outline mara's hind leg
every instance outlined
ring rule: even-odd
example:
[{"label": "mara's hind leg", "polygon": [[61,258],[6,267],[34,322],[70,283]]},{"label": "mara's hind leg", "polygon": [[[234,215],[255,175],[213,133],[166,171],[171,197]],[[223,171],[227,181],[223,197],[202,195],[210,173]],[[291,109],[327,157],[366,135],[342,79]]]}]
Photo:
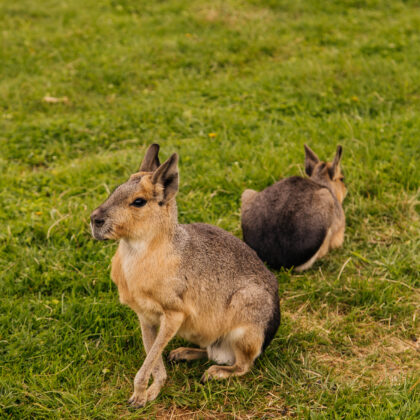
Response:
[{"label": "mara's hind leg", "polygon": [[332,232],[330,228],[327,233],[326,237],[318,252],[318,254],[317,258],[321,258],[327,254],[330,248],[332,237]]},{"label": "mara's hind leg", "polygon": [[344,226],[341,228],[332,236],[331,241],[330,247],[332,248],[336,248],[341,247],[344,241],[344,236],[345,226]]},{"label": "mara's hind leg", "polygon": [[295,267],[294,271],[301,272],[310,268],[318,258],[319,250],[318,250],[313,257],[305,263],[299,266]]},{"label": "mara's hind leg", "polygon": [[301,265],[297,267],[295,267],[295,271],[300,272],[310,268],[314,263],[317,259],[321,258],[327,254],[330,248],[331,238],[332,237],[331,230],[329,229],[325,238],[321,246],[318,250],[308,261]]},{"label": "mara's hind leg", "polygon": [[170,361],[188,361],[201,359],[207,357],[207,353],[206,349],[205,349],[181,347],[171,351],[168,357],[169,362]]},{"label": "mara's hind leg", "polygon": [[213,365],[205,371],[201,379],[201,382],[205,382],[211,379],[224,379],[233,376],[241,376],[248,372],[252,366],[254,361],[258,356],[261,353],[263,341],[263,333],[254,325],[247,328],[241,328],[241,333],[238,338],[237,333],[233,334],[236,337],[227,337],[226,340],[228,340],[235,358],[234,364],[230,366]]}]

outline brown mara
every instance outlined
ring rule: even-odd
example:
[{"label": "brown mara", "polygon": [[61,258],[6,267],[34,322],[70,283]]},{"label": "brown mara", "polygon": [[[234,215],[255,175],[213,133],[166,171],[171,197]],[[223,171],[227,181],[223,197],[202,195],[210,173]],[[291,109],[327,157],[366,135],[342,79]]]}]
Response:
[{"label": "brown mara", "polygon": [[332,248],[340,247],[344,241],[345,219],[342,203],[346,194],[346,189],[340,166],[342,147],[338,146],[333,162],[321,162],[318,156],[305,144],[305,171],[309,178],[305,178],[296,176],[283,179],[260,192],[252,190],[245,190],[242,195],[241,219],[244,241],[257,252],[261,259],[269,264],[272,268],[293,267],[298,271],[302,271],[311,267],[316,260],[322,257]]},{"label": "brown mara", "polygon": [[[166,373],[161,352],[176,334],[199,346],[198,348],[179,348],[170,352],[169,359],[174,361],[198,359],[206,357],[218,363],[208,368],[201,380],[222,379],[234,375],[242,375],[249,371],[254,361],[274,337],[280,322],[278,287],[276,278],[264,265],[255,252],[239,239],[217,227],[203,223],[178,224],[175,196],[178,190],[178,157],[175,153],[161,166],[158,158],[159,146],[153,143],[148,149],[139,170],[113,192],[106,201],[91,214],[92,235],[98,240],[113,239],[120,242],[112,261],[112,278],[118,288],[120,301],[130,306],[138,316],[147,357],[134,379],[134,392],[129,401],[133,406],[141,406],[156,398],[166,379]],[[153,374],[153,382],[149,387],[149,379]]]}]

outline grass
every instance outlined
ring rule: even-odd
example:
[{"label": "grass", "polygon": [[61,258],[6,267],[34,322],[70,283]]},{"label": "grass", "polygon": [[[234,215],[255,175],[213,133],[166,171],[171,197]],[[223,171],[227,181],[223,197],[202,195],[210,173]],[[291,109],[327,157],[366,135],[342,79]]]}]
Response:
[{"label": "grass", "polygon": [[[18,1],[0,3],[2,47],[0,51],[0,201],[0,418],[239,418],[315,418],[414,419],[420,416],[418,340],[419,274],[419,226],[420,32],[420,9],[416,1],[218,0],[213,1],[77,0]],[[156,401],[135,412],[126,406],[135,373],[145,358],[135,313],[119,304],[116,289],[109,277],[110,259],[117,245],[92,241],[88,224],[89,214],[113,188],[137,168],[148,143],[160,142],[164,158],[174,151],[180,152],[181,186],[178,198],[180,222],[202,221],[215,224],[240,236],[239,199],[244,188],[262,189],[281,177],[303,173],[303,143],[307,142],[322,158],[332,158],[337,143],[344,145],[343,165],[349,192],[344,204],[348,222],[344,247],[333,252],[304,274],[277,271],[283,318],[277,336],[248,376],[202,386],[198,380],[209,363],[198,362],[167,367],[169,380]],[[182,343],[176,338],[167,351]],[[56,103],[48,102],[47,97],[62,98]]]}]

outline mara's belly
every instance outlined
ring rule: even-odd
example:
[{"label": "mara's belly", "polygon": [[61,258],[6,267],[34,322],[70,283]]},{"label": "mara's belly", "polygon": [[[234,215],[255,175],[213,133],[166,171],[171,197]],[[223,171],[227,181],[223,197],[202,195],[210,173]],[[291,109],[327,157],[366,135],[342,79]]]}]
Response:
[{"label": "mara's belly", "polygon": [[205,348],[209,346],[213,342],[211,338],[200,332],[191,330],[191,329],[183,327],[182,327],[178,330],[177,335],[186,340],[201,347],[201,348]]},{"label": "mara's belly", "polygon": [[223,328],[219,321],[210,315],[207,317],[188,317],[181,327],[178,331],[177,335],[192,343],[196,344],[203,348],[208,347],[226,333],[225,328],[229,326],[225,323]]}]

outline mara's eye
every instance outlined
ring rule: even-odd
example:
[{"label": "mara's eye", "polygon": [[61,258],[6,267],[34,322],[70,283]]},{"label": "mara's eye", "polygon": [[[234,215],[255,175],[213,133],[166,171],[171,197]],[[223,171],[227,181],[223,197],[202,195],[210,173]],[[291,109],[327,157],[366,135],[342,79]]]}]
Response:
[{"label": "mara's eye", "polygon": [[134,200],[131,204],[132,206],[136,207],[140,207],[144,206],[147,202],[144,198],[138,198]]},{"label": "mara's eye", "polygon": [[341,176],[340,179],[343,183],[345,179],[345,177],[343,176]]}]

